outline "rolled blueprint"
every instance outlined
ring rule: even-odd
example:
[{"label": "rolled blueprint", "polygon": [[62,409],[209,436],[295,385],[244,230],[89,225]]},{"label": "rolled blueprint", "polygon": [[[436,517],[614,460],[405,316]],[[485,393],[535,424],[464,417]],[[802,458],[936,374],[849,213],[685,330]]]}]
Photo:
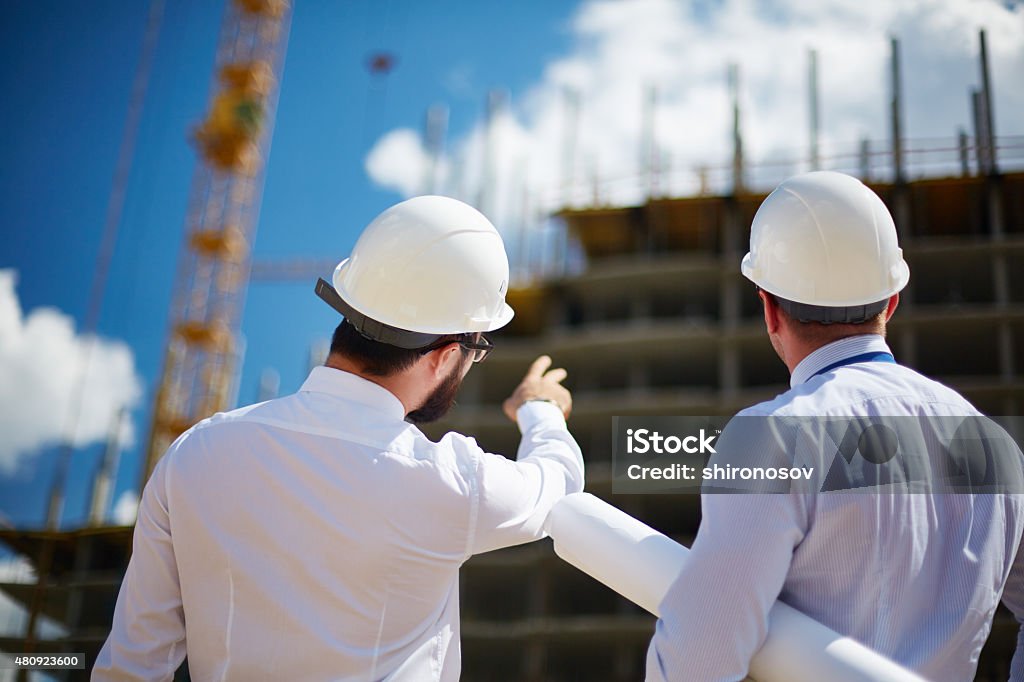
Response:
[{"label": "rolled blueprint", "polygon": [[[546,530],[553,539],[555,552],[561,558],[655,615],[660,615],[658,607],[686,561],[689,550],[622,511],[587,493],[568,495],[553,507],[546,522]],[[770,611],[766,641],[750,662],[750,675],[761,682],[878,682],[923,682],[922,678],[852,639],[844,637],[785,604],[777,601]]]}]

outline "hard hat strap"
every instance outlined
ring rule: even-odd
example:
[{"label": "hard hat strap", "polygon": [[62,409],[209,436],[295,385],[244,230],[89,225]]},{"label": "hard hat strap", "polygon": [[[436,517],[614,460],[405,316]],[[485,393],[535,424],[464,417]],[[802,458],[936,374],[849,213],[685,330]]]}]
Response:
[{"label": "hard hat strap", "polygon": [[773,295],[779,306],[783,310],[792,318],[802,322],[817,322],[823,324],[856,324],[865,322],[875,317],[887,308],[888,299],[863,305],[838,307],[821,306],[799,303]]},{"label": "hard hat strap", "polygon": [[317,283],[315,289],[316,294],[338,312],[363,336],[368,339],[407,350],[421,349],[431,344],[446,335],[432,334],[416,332],[400,329],[372,319],[364,315],[345,302],[331,284],[320,278]]}]

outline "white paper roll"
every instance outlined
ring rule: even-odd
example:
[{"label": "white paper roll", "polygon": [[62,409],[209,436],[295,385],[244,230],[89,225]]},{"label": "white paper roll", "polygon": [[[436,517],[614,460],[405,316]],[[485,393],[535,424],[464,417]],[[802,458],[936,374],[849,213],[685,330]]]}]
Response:
[{"label": "white paper roll", "polygon": [[[559,557],[655,615],[659,615],[658,606],[679,574],[689,550],[622,511],[587,493],[568,495],[553,507],[545,525]],[[769,626],[766,641],[750,662],[750,675],[761,682],[923,682],[922,678],[852,639],[844,637],[785,604],[776,601],[769,614]]]}]

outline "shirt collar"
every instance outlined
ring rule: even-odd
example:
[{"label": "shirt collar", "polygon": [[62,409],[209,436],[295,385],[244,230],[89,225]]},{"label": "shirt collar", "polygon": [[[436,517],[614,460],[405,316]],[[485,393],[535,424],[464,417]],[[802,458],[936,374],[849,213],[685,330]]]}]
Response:
[{"label": "shirt collar", "polygon": [[817,372],[831,364],[860,354],[874,352],[891,352],[881,335],[875,334],[864,334],[840,339],[817,349],[805,357],[794,369],[791,375],[790,386],[794,388],[810,380]]},{"label": "shirt collar", "polygon": [[300,392],[314,392],[331,394],[366,406],[384,413],[388,416],[401,420],[405,419],[406,411],[404,406],[395,395],[380,385],[352,373],[324,366],[313,367],[310,374],[300,389]]}]

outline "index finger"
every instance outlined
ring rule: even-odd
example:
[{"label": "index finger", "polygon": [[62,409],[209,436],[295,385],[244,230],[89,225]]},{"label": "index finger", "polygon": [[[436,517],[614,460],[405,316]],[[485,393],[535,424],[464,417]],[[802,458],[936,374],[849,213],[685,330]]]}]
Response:
[{"label": "index finger", "polygon": [[544,377],[545,380],[560,383],[567,377],[567,371],[563,368],[557,368],[547,373]]},{"label": "index finger", "polygon": [[533,362],[526,374],[526,378],[531,378],[540,379],[552,363],[552,359],[546,355],[542,355]]}]

